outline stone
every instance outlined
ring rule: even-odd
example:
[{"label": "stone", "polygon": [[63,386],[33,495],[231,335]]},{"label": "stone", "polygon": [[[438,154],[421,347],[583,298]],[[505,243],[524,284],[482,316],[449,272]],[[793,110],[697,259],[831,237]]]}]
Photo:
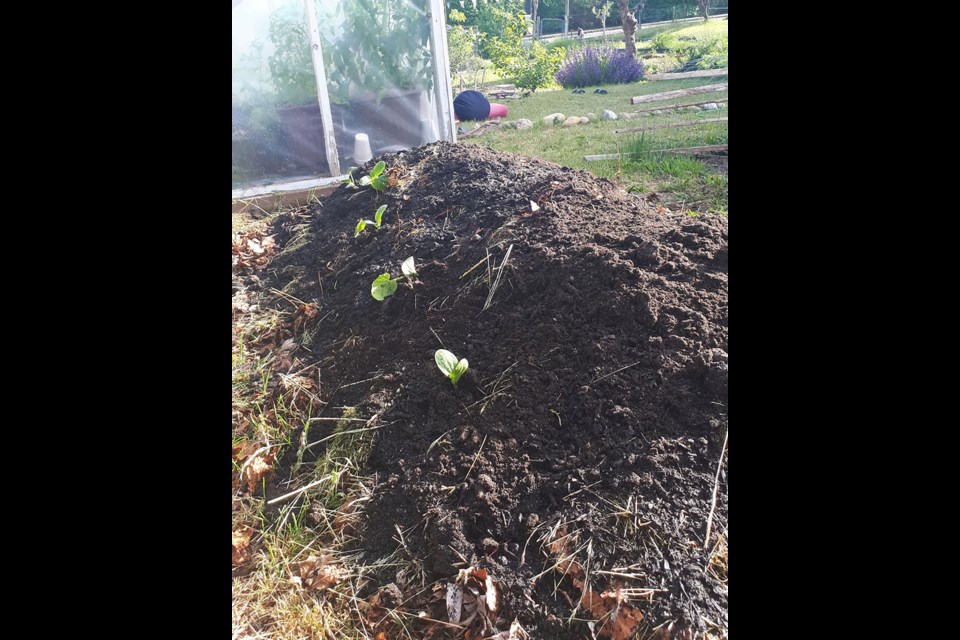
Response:
[{"label": "stone", "polygon": [[582,119],[578,117],[569,117],[564,120],[562,127],[568,127],[580,124]]},{"label": "stone", "polygon": [[649,112],[649,114],[652,116],[658,116],[663,115],[663,111],[661,110],[654,110]]},{"label": "stone", "polygon": [[685,110],[689,112],[698,112],[702,110],[700,106],[692,105],[694,106],[691,106],[685,107]]},{"label": "stone", "polygon": [[617,120],[618,118],[617,114],[610,110],[604,110],[601,117],[604,120]]},{"label": "stone", "polygon": [[635,119],[640,115],[636,112],[624,112],[619,114],[621,118],[630,120]]},{"label": "stone", "polygon": [[544,117],[543,120],[544,126],[553,126],[557,123],[562,123],[566,120],[566,116],[564,114],[557,112]]},{"label": "stone", "polygon": [[586,115],[586,117],[593,121],[597,119],[597,115],[595,113],[589,112]]},{"label": "stone", "polygon": [[533,122],[528,119],[519,119],[514,122],[514,128],[520,130],[524,130],[529,129],[533,127]]},{"label": "stone", "polygon": [[708,103],[703,105],[703,110],[716,110],[719,108],[718,107],[717,103]]}]

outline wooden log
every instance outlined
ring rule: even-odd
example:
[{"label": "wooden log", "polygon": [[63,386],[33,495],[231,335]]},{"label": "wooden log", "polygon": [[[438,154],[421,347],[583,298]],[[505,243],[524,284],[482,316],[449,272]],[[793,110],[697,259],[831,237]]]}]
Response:
[{"label": "wooden log", "polygon": [[659,80],[680,79],[728,75],[728,68],[721,69],[700,70],[689,72],[662,73],[649,75],[645,78],[652,81]]},{"label": "wooden log", "polygon": [[677,109],[692,106],[698,106],[711,103],[728,102],[726,98],[721,99],[712,99],[695,102],[684,103],[680,104],[663,105],[645,108],[636,110],[634,113],[640,113],[660,110]]},{"label": "wooden log", "polygon": [[721,145],[711,145],[695,147],[682,148],[663,150],[659,151],[659,153],[670,154],[686,154],[695,155],[720,151],[728,151],[728,144],[723,144]]},{"label": "wooden log", "polygon": [[680,97],[727,90],[728,83],[719,83],[715,84],[705,85],[688,89],[677,90],[633,97],[631,99],[631,104],[637,104],[660,101]]},{"label": "wooden log", "polygon": [[[720,151],[728,151],[728,145],[724,144],[722,145],[714,145],[695,147],[682,148],[658,150],[652,150],[648,153],[653,154],[661,153],[664,154],[686,154],[695,155]],[[583,159],[588,162],[617,159],[622,157],[625,158],[634,156],[636,154],[626,153],[624,154],[610,154],[588,155],[583,156]]]},{"label": "wooden log", "polygon": [[692,126],[702,124],[722,122],[726,122],[728,118],[724,117],[722,118],[703,119],[695,121],[687,121],[644,127],[621,129],[614,130],[615,133],[637,132],[686,126]]},{"label": "wooden log", "polygon": [[[616,154],[584,155],[583,159],[588,162],[616,159],[621,157],[621,154],[618,153]],[[631,154],[623,154],[624,158],[633,155]]]}]

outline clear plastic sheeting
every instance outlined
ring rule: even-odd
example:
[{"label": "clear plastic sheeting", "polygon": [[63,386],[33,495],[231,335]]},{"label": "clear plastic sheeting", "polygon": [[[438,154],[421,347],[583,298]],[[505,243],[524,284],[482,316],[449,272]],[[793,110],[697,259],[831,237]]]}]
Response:
[{"label": "clear plastic sheeting", "polygon": [[[440,123],[438,101],[452,99],[438,91],[437,79],[450,70],[437,68],[437,60],[446,61],[446,50],[437,56],[431,46],[430,0],[233,0],[233,32],[232,143],[234,188],[252,187],[334,176],[337,163],[341,173],[360,162],[353,156],[356,134],[366,134],[373,155],[412,147],[439,140],[446,130]],[[316,32],[311,28],[310,7],[315,11]],[[324,104],[330,112],[329,125],[323,117]],[[318,77],[325,76],[325,86],[318,88]],[[445,31],[437,46],[446,47]],[[336,151],[326,136],[332,133]],[[322,74],[314,64],[322,60]],[[329,162],[328,154],[334,155],[336,163]],[[442,15],[437,23],[444,29]]]}]

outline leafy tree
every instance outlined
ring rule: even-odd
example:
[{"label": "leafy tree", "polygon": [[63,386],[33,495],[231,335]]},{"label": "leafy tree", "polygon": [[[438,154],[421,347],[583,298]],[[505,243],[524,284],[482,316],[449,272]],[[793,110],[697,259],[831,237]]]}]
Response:
[{"label": "leafy tree", "polygon": [[611,12],[612,6],[612,0],[608,0],[599,5],[591,8],[592,13],[599,19],[601,20],[602,24],[604,42],[606,42],[606,22]]},{"label": "leafy tree", "polygon": [[488,54],[495,67],[504,75],[513,77],[515,85],[519,88],[534,91],[553,82],[553,76],[560,67],[565,57],[566,52],[563,46],[548,50],[541,42],[534,40],[526,47],[521,39],[527,28],[526,20],[522,14],[516,14],[506,22],[503,35],[486,39]]}]

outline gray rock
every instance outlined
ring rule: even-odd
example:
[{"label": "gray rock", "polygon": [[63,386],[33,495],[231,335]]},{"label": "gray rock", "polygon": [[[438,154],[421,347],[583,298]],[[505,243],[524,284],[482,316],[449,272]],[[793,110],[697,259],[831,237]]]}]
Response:
[{"label": "gray rock", "polygon": [[528,119],[519,119],[515,121],[515,128],[519,130],[524,130],[529,129],[533,127],[533,122]]},{"label": "gray rock", "polygon": [[544,126],[553,126],[558,123],[562,123],[566,120],[566,116],[564,114],[557,112],[544,117],[543,120]]},{"label": "gray rock", "polygon": [[703,105],[703,109],[706,110],[716,110],[719,108],[718,107],[717,103],[708,103]]},{"label": "gray rock", "polygon": [[586,117],[593,121],[597,119],[597,115],[595,113],[589,112],[586,115]]},{"label": "gray rock", "polygon": [[610,110],[604,110],[601,117],[604,120],[617,120],[618,118],[617,114]]},{"label": "gray rock", "polygon": [[684,108],[686,111],[691,112],[698,112],[702,110],[703,109],[699,106],[693,105],[694,106],[689,106]]}]

